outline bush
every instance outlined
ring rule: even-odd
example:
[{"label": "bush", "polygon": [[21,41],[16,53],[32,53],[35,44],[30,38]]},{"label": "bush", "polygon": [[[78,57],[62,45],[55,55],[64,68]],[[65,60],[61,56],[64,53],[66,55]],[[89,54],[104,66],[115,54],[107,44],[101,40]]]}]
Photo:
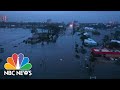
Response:
[{"label": "bush", "polygon": [[87,50],[83,48],[82,50],[81,48],[81,53],[83,54],[87,53]]},{"label": "bush", "polygon": [[90,38],[87,36],[83,35],[79,38],[83,41],[84,41],[84,39]]},{"label": "bush", "polygon": [[116,31],[114,35],[115,40],[116,39],[120,39],[120,31]]},{"label": "bush", "polygon": [[95,62],[97,60],[94,56],[90,56],[90,60],[89,58],[90,62]]},{"label": "bush", "polygon": [[92,31],[92,34],[95,35],[100,35],[100,32],[96,31]]},{"label": "bush", "polygon": [[111,42],[113,43],[109,43],[109,48],[113,48],[111,49],[116,48],[120,48],[120,44],[116,42]]},{"label": "bush", "polygon": [[102,38],[103,42],[103,43],[107,43],[109,40],[110,39],[108,35],[105,35],[103,39]]}]

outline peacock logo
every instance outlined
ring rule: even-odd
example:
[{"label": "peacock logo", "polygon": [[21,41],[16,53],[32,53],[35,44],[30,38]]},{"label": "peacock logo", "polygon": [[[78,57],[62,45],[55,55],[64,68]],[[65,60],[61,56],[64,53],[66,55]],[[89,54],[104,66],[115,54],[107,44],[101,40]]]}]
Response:
[{"label": "peacock logo", "polygon": [[32,68],[32,64],[30,63],[29,62],[29,58],[28,57],[24,57],[24,55],[22,53],[18,54],[15,53],[11,56],[13,57],[8,57],[7,59],[7,63],[5,63],[4,68],[7,70],[30,70]]}]

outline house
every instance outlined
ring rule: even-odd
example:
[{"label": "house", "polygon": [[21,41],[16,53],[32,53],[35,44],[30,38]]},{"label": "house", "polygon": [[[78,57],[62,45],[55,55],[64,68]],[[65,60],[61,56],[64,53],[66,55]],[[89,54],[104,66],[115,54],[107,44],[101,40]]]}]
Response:
[{"label": "house", "polygon": [[111,40],[111,42],[116,42],[116,43],[120,44],[120,41],[118,40]]},{"label": "house", "polygon": [[86,32],[84,33],[83,34],[83,35],[88,36],[90,35]]},{"label": "house", "polygon": [[92,27],[84,27],[85,30],[89,31],[93,31],[96,30]]},{"label": "house", "polygon": [[120,41],[118,40],[111,40],[108,46],[110,47],[108,48],[113,48],[120,49]]},{"label": "house", "polygon": [[88,38],[90,38],[90,35],[86,32],[85,31],[82,35]]},{"label": "house", "polygon": [[85,39],[84,42],[85,45],[96,46],[97,45],[97,41],[96,43],[93,39],[89,38],[87,39]]},{"label": "house", "polygon": [[98,48],[94,48],[91,50],[93,55],[95,56],[99,56],[112,57],[120,57],[120,51],[119,50],[115,50],[104,48],[102,49]]}]

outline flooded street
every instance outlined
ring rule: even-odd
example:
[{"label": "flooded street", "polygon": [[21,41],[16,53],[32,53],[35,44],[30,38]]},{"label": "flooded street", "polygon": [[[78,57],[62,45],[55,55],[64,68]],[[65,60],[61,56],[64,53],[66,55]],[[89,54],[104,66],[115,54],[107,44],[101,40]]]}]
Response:
[{"label": "flooded street", "polygon": [[24,29],[1,29],[0,32],[1,35],[0,36],[2,39],[4,36],[4,39],[0,41],[0,43],[4,49],[4,53],[1,53],[1,57],[3,60],[0,64],[0,69],[3,69],[3,67],[6,62],[7,57],[9,57],[14,53],[22,53],[30,59],[30,63],[32,64],[32,74],[33,74],[30,78],[36,79],[53,78],[73,78],[89,78],[86,72],[81,71],[80,67],[80,60],[75,58],[74,46],[75,42],[76,41],[80,41],[79,37],[75,36],[77,35],[72,35],[72,29],[68,29],[61,35],[59,35],[59,36],[55,43],[44,43],[44,45],[41,45],[41,43],[39,43],[32,45],[23,43],[23,39],[24,40],[32,35],[31,34],[30,30]]},{"label": "flooded street", "polygon": [[[12,57],[10,56],[14,53],[18,53],[16,54],[22,53],[27,57],[29,57],[32,67],[31,72],[32,70],[32,76],[29,77],[32,79],[89,79],[90,77],[88,70],[85,65],[85,57],[90,55],[89,54],[92,47],[86,47],[87,53],[85,54],[79,53],[80,58],[76,58],[75,55],[76,55],[75,48],[75,44],[76,42],[79,46],[79,48],[82,44],[82,41],[80,40],[80,36],[76,35],[78,34],[76,33],[73,34],[73,29],[67,28],[66,30],[59,34],[58,39],[57,37],[56,41],[47,43],[47,42],[32,44],[25,44],[23,41],[28,38],[32,36],[31,30],[29,29],[22,29],[18,28],[14,29],[0,29],[0,47],[5,49],[3,53],[0,53],[0,59],[4,60],[0,63],[0,69],[4,70],[4,65],[6,62],[7,57]],[[98,79],[101,78],[120,78],[119,76],[120,74],[120,66],[118,66],[111,64],[96,64],[94,69],[94,73],[97,77]],[[101,39],[104,35],[109,34],[110,34],[110,32],[102,31],[101,29],[101,34],[103,34],[99,36],[95,36],[90,33],[91,37],[95,40],[99,42],[101,42]],[[111,68],[111,69],[109,72],[109,68]]]}]

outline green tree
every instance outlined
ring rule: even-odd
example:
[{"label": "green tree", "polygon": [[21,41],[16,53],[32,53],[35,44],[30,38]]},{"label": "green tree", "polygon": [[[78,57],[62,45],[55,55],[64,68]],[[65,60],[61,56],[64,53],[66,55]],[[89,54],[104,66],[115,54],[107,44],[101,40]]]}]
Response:
[{"label": "green tree", "polygon": [[87,52],[87,51],[82,45],[80,50],[82,54],[88,53]]},{"label": "green tree", "polygon": [[83,42],[85,38],[86,40],[88,37],[84,35],[83,34],[80,38]]},{"label": "green tree", "polygon": [[96,58],[92,55],[91,55],[89,60],[91,61],[89,62],[95,62],[96,60]]},{"label": "green tree", "polygon": [[109,36],[107,35],[105,35],[103,39],[103,44],[106,44],[109,40]]},{"label": "green tree", "polygon": [[95,35],[100,35],[100,31],[99,33],[96,29],[96,31],[92,31],[92,34]]},{"label": "green tree", "polygon": [[120,39],[120,31],[116,31],[114,35],[115,40],[116,39]]}]

